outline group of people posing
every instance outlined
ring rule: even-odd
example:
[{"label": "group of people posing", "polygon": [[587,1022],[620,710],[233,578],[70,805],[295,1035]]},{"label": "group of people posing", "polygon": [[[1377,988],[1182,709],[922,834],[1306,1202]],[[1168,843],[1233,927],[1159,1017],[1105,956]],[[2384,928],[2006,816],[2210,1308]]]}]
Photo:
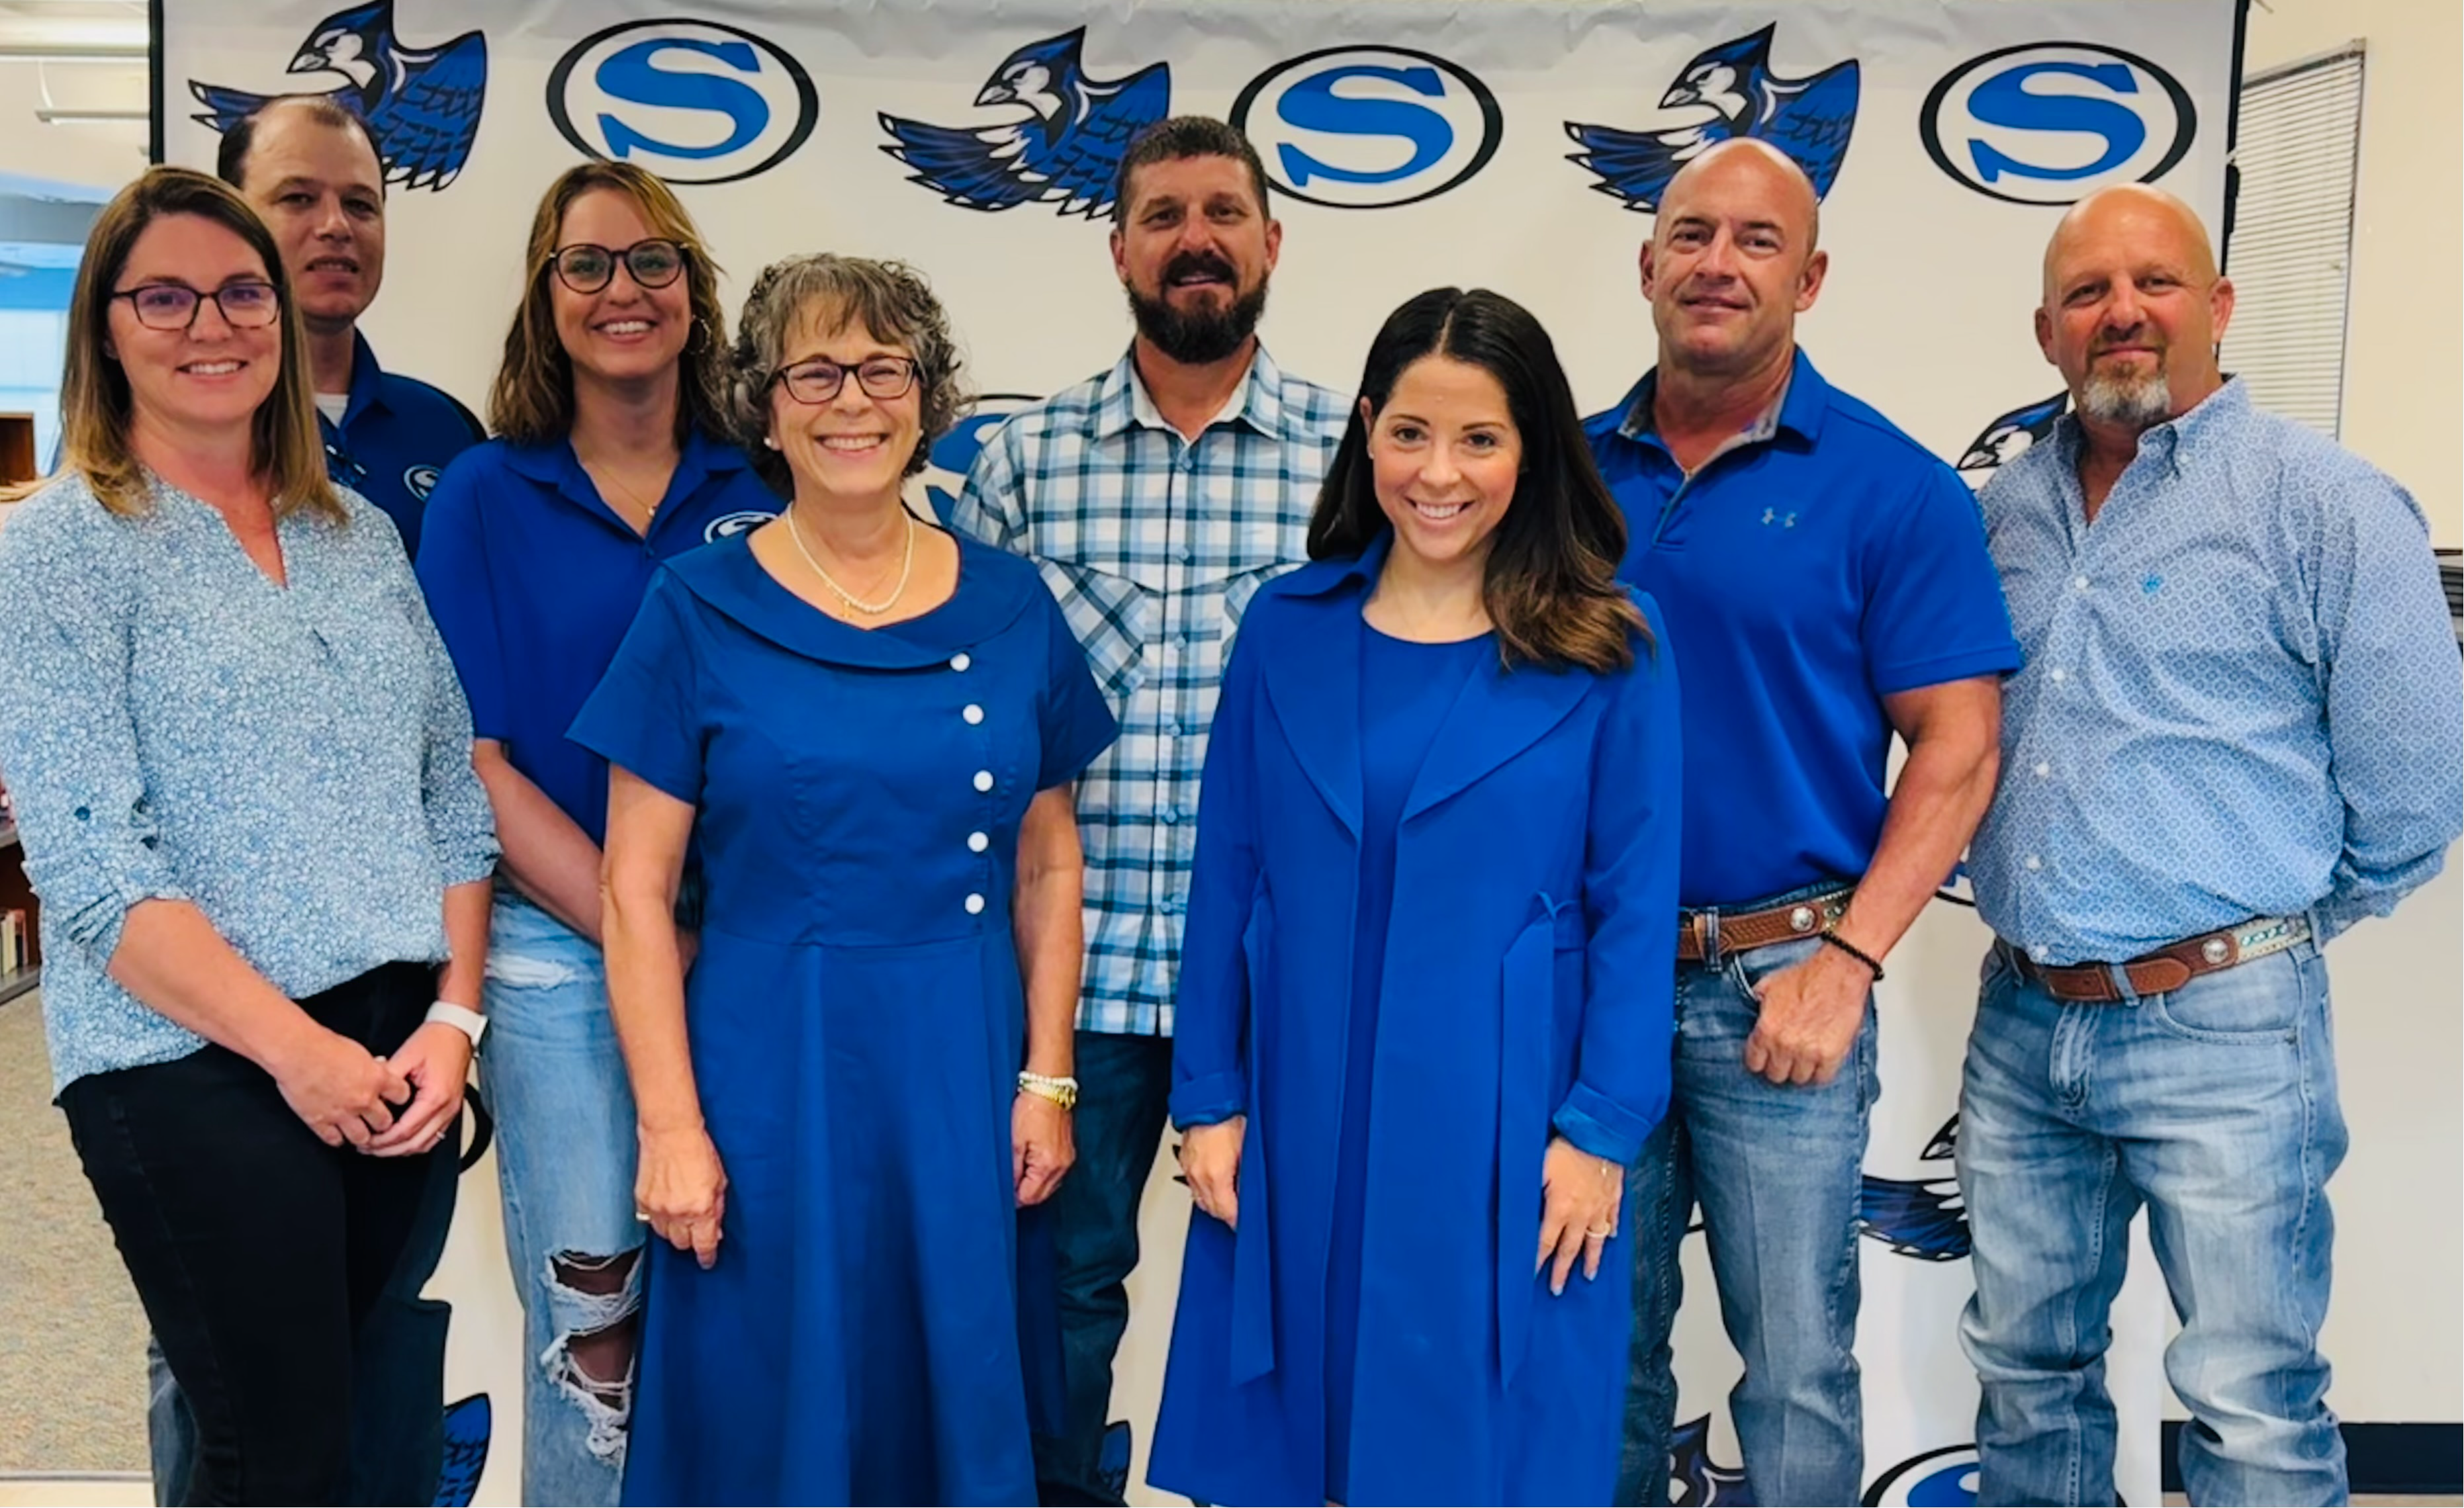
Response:
[{"label": "group of people posing", "polygon": [[1144,1189],[1169,1120],[1193,1205],[1149,1481],[1208,1502],[1664,1502],[1680,1240],[1699,1209],[1742,1377],[1731,1412],[1760,1501],[1847,1504],[1862,1496],[1856,1208],[1879,1052],[1872,986],[1963,853],[1989,926],[1956,1154],[1973,1235],[1982,1498],[2113,1501],[2106,1315],[2142,1207],[2184,1327],[2167,1351],[2194,1502],[2332,1502],[2345,1484],[2318,1341],[2332,1241],[2322,1188],[2343,1155],[2321,948],[2433,875],[2464,820],[2464,688],[2421,514],[2396,485],[2328,442],[2258,411],[2215,362],[2234,297],[2192,212],[2142,186],[2090,195],[2054,229],[2035,330],[2075,409],[1983,492],[1820,374],[1793,335],[1829,273],[1805,173],[1755,141],[1706,150],[1669,185],[1639,263],[1659,358],[1613,409],[1584,421],[1546,331],[1499,293],[1433,289],[1393,311],[1349,394],[1283,372],[1255,336],[1285,237],[1250,143],[1218,120],[1165,120],[1127,149],[1109,247],[1136,331],[1119,363],[994,431],[943,528],[902,497],[969,398],[957,333],[914,269],[824,252],[763,268],[731,322],[712,250],[664,183],[624,163],[567,169],[539,202],[486,421],[378,363],[357,328],[383,273],[385,184],[364,129],[328,102],[285,99],[227,135],[218,175],[153,168],[99,217],[70,311],[62,463],[0,527],[0,758],[46,923],[44,1003],[59,1103],[157,1338],[156,1488],[166,1502],[428,1501],[445,1318],[420,1292],[443,1245],[471,1064],[495,1121],[506,1246],[526,1318],[521,1486],[530,1503],[1118,1501],[1108,1410]]}]

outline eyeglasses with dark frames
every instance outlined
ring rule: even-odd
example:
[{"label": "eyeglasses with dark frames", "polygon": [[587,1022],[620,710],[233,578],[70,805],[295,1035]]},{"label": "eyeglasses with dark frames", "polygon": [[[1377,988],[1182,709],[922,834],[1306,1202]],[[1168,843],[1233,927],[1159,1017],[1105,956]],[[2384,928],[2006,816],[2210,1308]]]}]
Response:
[{"label": "eyeglasses with dark frames", "polygon": [[272,283],[241,280],[209,293],[177,283],[154,283],[111,294],[112,300],[128,299],[139,322],[146,328],[165,331],[191,329],[203,303],[212,301],[225,323],[233,328],[264,328],[279,319],[279,295]]},{"label": "eyeglasses with dark frames", "polygon": [[813,406],[830,402],[839,396],[850,372],[866,395],[880,402],[902,397],[914,386],[919,375],[919,362],[909,357],[874,356],[851,367],[825,360],[807,361],[783,367],[774,373],[773,382],[782,382],[792,400]]},{"label": "eyeglasses with dark frames", "polygon": [[686,250],[675,241],[652,237],[617,250],[590,243],[576,243],[557,249],[550,263],[558,279],[576,294],[594,294],[609,286],[620,264],[625,267],[637,286],[646,289],[663,288],[673,283],[685,269]]}]

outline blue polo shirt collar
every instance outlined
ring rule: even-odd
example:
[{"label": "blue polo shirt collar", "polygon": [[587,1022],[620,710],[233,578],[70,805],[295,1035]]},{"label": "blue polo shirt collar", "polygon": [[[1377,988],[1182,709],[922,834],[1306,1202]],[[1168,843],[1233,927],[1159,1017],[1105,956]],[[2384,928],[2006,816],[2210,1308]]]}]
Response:
[{"label": "blue polo shirt collar", "polygon": [[[630,527],[604,501],[574,449],[568,435],[541,445],[506,445],[505,464],[515,471],[558,493],[583,511],[630,534]],[[694,495],[707,482],[748,468],[751,462],[739,447],[694,429],[689,430],[665,499],[651,527],[653,532],[677,512],[668,505]]]},{"label": "blue polo shirt collar", "polygon": [[[1766,442],[1785,433],[1808,448],[1817,440],[1830,406],[1832,390],[1801,347],[1793,353],[1790,376],[1775,408],[1761,416],[1733,448]],[[1616,431],[1621,438],[1665,449],[1657,433],[1653,404],[1658,374],[1656,366],[1642,377],[1617,407],[1622,417]]]},{"label": "blue polo shirt collar", "polygon": [[389,410],[383,395],[385,374],[364,336],[355,329],[353,339],[354,355],[344,411],[338,429],[345,431],[367,410]]}]

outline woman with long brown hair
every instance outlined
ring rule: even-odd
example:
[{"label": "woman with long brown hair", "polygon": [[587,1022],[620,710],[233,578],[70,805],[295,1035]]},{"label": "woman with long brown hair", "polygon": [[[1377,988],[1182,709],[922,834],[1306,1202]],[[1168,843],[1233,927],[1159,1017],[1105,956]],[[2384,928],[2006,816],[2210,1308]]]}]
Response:
[{"label": "woman with long brown hair", "polygon": [[121,191],[96,221],[71,302],[61,471],[31,492],[0,537],[0,759],[47,928],[42,995],[58,1103],[162,1350],[195,1419],[196,1455],[181,1501],[337,1502],[345,1487],[357,1329],[397,1266],[441,1143],[456,1122],[475,1035],[495,842],[472,760],[469,711],[388,519],[326,475],[298,317],[275,242],[236,192],[204,174],[159,166]]},{"label": "woman with long brown hair", "polygon": [[1546,333],[1521,307],[1488,291],[1437,289],[1397,309],[1371,346],[1356,410],[1319,496],[1308,565],[1267,586],[1247,611],[1210,736],[1177,1008],[1172,1107],[1195,1205],[1150,1481],[1215,1502],[1608,1502],[1615,1481],[1630,1299],[1623,1266],[1594,1281],[1618,1220],[1623,1170],[1661,1114],[1669,1087],[1678,819],[1676,684],[1647,602],[1616,583],[1625,526],[1592,465],[1568,384]]},{"label": "woman with long brown hair", "polygon": [[494,907],[488,1001],[495,1026],[480,1075],[496,1121],[506,1246],[526,1317],[523,1497],[526,1502],[613,1503],[620,1488],[639,1324],[642,1228],[633,1205],[635,1114],[608,1012],[599,882],[609,780],[605,762],[564,733],[605,671],[663,559],[770,518],[780,503],[726,435],[723,407],[726,345],[715,264],[675,194],[652,174],[627,164],[587,163],[561,173],[542,198],[530,231],[524,287],[488,406],[495,439],[466,452],[447,470],[429,501],[417,569],[473,705],[478,761],[506,850]]}]

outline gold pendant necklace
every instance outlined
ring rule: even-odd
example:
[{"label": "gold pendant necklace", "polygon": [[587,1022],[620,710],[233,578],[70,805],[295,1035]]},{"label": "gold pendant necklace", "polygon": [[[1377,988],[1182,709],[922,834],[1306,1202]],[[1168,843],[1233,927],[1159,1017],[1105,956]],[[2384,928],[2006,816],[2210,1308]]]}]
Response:
[{"label": "gold pendant necklace", "polygon": [[836,581],[821,564],[804,542],[792,504],[787,511],[787,521],[792,541],[807,564],[828,590],[852,611],[868,616],[879,616],[895,605],[908,586],[912,573],[915,534],[914,517],[901,505],[900,512],[906,523],[904,557],[896,584],[889,596],[875,603],[860,600]]}]

